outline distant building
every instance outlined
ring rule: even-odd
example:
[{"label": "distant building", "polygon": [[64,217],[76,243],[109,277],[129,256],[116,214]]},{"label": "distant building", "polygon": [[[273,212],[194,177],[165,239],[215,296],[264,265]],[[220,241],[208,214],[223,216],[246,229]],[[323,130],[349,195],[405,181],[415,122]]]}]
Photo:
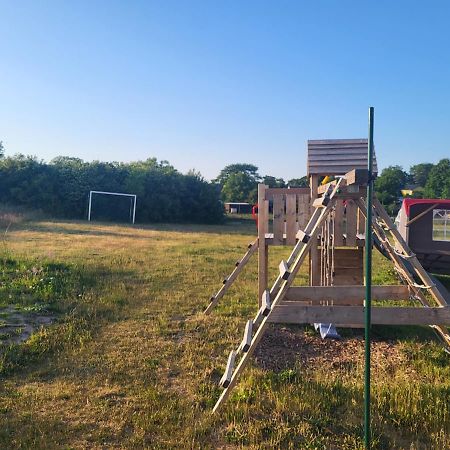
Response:
[{"label": "distant building", "polygon": [[252,212],[252,206],[250,203],[240,202],[225,202],[224,204],[226,212],[232,214],[251,214]]}]

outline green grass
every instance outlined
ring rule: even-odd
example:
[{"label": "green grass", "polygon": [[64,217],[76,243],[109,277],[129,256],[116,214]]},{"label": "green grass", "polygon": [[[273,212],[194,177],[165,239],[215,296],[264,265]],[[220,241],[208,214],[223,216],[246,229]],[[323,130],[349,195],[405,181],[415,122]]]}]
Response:
[{"label": "green grass", "polygon": [[[211,294],[216,291],[255,234],[252,220],[231,218],[222,226],[176,226],[134,227],[76,222],[25,222],[9,227],[1,258],[0,305],[49,309],[58,318],[51,326],[38,330],[27,342],[2,349],[0,396],[0,448],[256,448],[349,449],[362,448],[363,390],[363,344],[361,331],[347,331],[342,342],[321,341],[309,328],[285,327],[282,334],[290,338],[285,351],[291,354],[283,368],[266,367],[261,352],[272,344],[263,340],[260,352],[249,367],[219,416],[210,412],[221,391],[218,385],[229,351],[240,343],[246,320],[256,313],[257,266],[255,257],[209,318],[201,314]],[[373,420],[375,448],[388,449],[450,448],[450,361],[427,327],[376,327],[373,357]],[[375,282],[383,285],[397,282],[385,259],[376,254],[374,262]],[[274,278],[279,260],[288,254],[287,248],[271,248],[270,264]],[[299,283],[307,283],[307,266],[299,274]],[[296,350],[295,342],[309,343]],[[270,330],[271,340],[276,339],[275,329]],[[280,359],[280,350],[273,355]]]}]

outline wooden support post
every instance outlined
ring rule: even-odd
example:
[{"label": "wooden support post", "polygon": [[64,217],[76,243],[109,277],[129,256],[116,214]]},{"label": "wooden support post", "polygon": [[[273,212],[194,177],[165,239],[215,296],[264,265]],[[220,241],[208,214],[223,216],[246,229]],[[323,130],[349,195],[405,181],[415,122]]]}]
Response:
[{"label": "wooden support post", "polygon": [[337,247],[344,245],[343,233],[344,235],[344,209],[343,200],[340,199],[336,200],[335,213],[335,217],[334,240],[334,245]]},{"label": "wooden support post", "polygon": [[346,246],[352,247],[356,246],[356,241],[357,219],[357,209],[354,200],[350,199],[346,201]]},{"label": "wooden support post", "polygon": [[[311,246],[310,255],[310,286],[320,285],[320,259],[319,250],[317,244],[317,237]],[[310,176],[310,196],[311,206],[318,195],[318,185],[319,179],[318,175],[315,174]]]},{"label": "wooden support post", "polygon": [[266,185],[260,183],[258,186],[258,263],[258,299],[261,299],[264,292],[267,288],[268,280],[268,246],[266,245],[265,236],[268,232],[269,212],[269,203],[265,196]]}]

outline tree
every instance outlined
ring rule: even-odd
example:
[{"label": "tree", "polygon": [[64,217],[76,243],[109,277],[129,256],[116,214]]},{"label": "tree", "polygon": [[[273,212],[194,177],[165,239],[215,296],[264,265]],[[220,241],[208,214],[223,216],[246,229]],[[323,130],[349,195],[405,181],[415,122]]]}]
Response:
[{"label": "tree", "polygon": [[442,159],[432,168],[429,174],[427,184],[426,182],[424,193],[425,197],[432,198],[450,198],[450,159]]},{"label": "tree", "polygon": [[227,202],[243,202],[256,203],[257,189],[255,181],[245,172],[231,173],[222,187],[222,199]]},{"label": "tree", "polygon": [[286,187],[286,184],[283,178],[276,178],[272,176],[269,175],[265,175],[267,176],[264,176],[262,182],[270,188],[281,188]]},{"label": "tree", "polygon": [[234,202],[247,202],[254,203],[257,199],[257,184],[262,180],[258,173],[258,168],[252,164],[238,163],[229,165],[222,169],[218,177],[214,181],[220,184],[221,188],[221,194],[223,201]]},{"label": "tree", "polygon": [[423,187],[426,185],[430,172],[434,166],[433,164],[429,163],[422,163],[415,165],[411,166],[409,173],[411,182],[420,186]]},{"label": "tree", "polygon": [[398,201],[401,196],[401,190],[407,182],[407,175],[400,166],[389,166],[383,170],[380,176],[375,180],[375,190],[378,198],[391,215],[395,214],[399,201]]},{"label": "tree", "polygon": [[258,167],[251,164],[243,163],[236,163],[234,164],[228,165],[224,168],[221,171],[215,182],[220,183],[218,184],[224,185],[228,178],[233,174],[239,173],[243,173],[249,177],[254,183],[258,183],[261,179],[260,175],[258,173]]},{"label": "tree", "polygon": [[0,141],[0,158],[3,158],[4,156],[4,148],[3,141]]},{"label": "tree", "polygon": [[289,183],[287,183],[289,187],[309,187],[309,181],[307,176],[302,176],[304,177],[292,179],[287,182]]}]

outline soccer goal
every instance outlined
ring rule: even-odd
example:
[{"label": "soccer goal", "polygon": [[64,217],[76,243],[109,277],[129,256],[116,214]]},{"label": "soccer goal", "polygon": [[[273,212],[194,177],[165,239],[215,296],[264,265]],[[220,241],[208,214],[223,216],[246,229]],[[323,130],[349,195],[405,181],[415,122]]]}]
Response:
[{"label": "soccer goal", "polygon": [[93,195],[104,195],[115,196],[130,197],[130,207],[129,211],[130,219],[134,225],[135,221],[136,207],[136,202],[137,196],[134,194],[118,193],[114,192],[96,191],[91,190],[89,194],[88,218],[88,221],[91,221],[92,205],[92,201]]}]

